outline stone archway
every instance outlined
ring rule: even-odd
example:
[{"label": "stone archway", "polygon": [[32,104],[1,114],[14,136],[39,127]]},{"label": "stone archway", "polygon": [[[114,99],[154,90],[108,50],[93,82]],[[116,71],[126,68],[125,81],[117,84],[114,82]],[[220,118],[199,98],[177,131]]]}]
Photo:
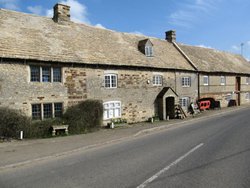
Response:
[{"label": "stone archway", "polygon": [[178,96],[173,89],[169,87],[166,87],[162,89],[162,90],[158,95],[156,99],[156,101],[158,108],[158,114],[160,119],[162,120],[166,120],[168,116],[171,120],[172,119],[175,117],[175,104],[178,103]]}]

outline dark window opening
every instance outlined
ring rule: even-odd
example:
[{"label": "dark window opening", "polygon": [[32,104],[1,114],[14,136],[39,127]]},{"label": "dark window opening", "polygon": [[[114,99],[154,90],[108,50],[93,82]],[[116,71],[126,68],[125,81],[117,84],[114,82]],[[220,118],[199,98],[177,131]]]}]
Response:
[{"label": "dark window opening", "polygon": [[41,119],[41,105],[39,104],[33,104],[32,107],[32,119],[35,120]]}]

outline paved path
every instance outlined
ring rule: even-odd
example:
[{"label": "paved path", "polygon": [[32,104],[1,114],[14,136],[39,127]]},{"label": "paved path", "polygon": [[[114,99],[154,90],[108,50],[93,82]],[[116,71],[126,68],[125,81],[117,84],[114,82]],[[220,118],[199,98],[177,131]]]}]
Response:
[{"label": "paved path", "polygon": [[189,118],[185,120],[174,120],[162,122],[148,123],[142,123],[130,125],[126,127],[117,128],[113,129],[101,129],[100,131],[88,134],[54,138],[46,139],[25,140],[21,141],[14,141],[10,142],[0,143],[0,169],[12,168],[18,166],[24,165],[29,163],[38,161],[45,160],[56,157],[63,156],[76,152],[111,143],[115,143],[131,139],[135,137],[144,135],[153,131],[160,131],[163,129],[167,129],[185,125],[187,122],[194,121],[199,121],[208,118],[212,116],[216,116],[221,114],[239,110],[243,108],[249,108],[249,106],[244,106],[240,107],[226,108],[221,110],[217,110],[207,111],[201,114],[194,118]]}]

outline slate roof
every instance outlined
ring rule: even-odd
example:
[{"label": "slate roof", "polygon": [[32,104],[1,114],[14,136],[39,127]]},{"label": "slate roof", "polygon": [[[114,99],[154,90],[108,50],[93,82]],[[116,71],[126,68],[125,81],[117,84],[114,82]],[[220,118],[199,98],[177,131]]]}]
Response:
[{"label": "slate roof", "polygon": [[[61,24],[55,22],[50,18],[1,9],[0,10],[0,57],[7,58],[15,58],[68,63],[66,62],[74,63],[115,65],[160,68],[188,70],[194,70],[190,64],[174,46],[173,44],[165,40],[133,34],[123,33],[113,31],[94,27],[83,24],[68,22]],[[139,41],[149,38],[154,46],[154,57],[147,57],[137,49]]]},{"label": "slate roof", "polygon": [[178,45],[181,49],[189,58],[198,70],[198,71],[211,72],[237,73],[246,74],[250,74],[250,63],[244,58],[240,55],[230,53],[216,50],[214,49],[201,47],[193,46],[186,45],[178,43]]}]

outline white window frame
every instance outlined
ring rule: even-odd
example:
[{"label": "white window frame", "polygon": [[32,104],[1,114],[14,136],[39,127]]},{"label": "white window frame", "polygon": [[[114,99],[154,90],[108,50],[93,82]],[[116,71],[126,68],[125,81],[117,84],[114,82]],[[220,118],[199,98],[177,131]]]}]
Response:
[{"label": "white window frame", "polygon": [[[204,86],[208,86],[209,84],[209,76],[205,75],[207,76],[203,76],[203,84]],[[206,79],[206,83],[205,81]]]},{"label": "white window frame", "polygon": [[103,105],[104,111],[103,115],[103,119],[106,120],[118,118],[121,118],[121,102],[119,101],[107,101],[109,102],[104,102]]},{"label": "white window frame", "polygon": [[226,77],[225,76],[221,76],[220,79],[220,85],[226,85]]},{"label": "white window frame", "polygon": [[[104,77],[104,84],[105,88],[117,88],[118,81],[118,77],[117,74],[105,74]],[[115,82],[113,84],[112,79],[113,78],[115,78]],[[109,78],[109,81],[107,82],[108,79],[106,78]]]},{"label": "white window frame", "polygon": [[182,87],[191,87],[191,77],[182,77]]},{"label": "white window frame", "polygon": [[250,99],[250,92],[247,92],[245,95],[245,98],[248,102]]},{"label": "white window frame", "polygon": [[145,55],[148,57],[152,57],[153,55],[153,47],[151,46],[145,46]]},{"label": "white window frame", "polygon": [[182,108],[187,109],[190,103],[190,97],[181,97],[179,101],[180,104]]},{"label": "white window frame", "polygon": [[246,77],[246,85],[249,85],[250,83],[250,77]]},{"label": "white window frame", "polygon": [[153,75],[153,85],[156,86],[162,86],[163,84],[163,76],[161,75]]}]

